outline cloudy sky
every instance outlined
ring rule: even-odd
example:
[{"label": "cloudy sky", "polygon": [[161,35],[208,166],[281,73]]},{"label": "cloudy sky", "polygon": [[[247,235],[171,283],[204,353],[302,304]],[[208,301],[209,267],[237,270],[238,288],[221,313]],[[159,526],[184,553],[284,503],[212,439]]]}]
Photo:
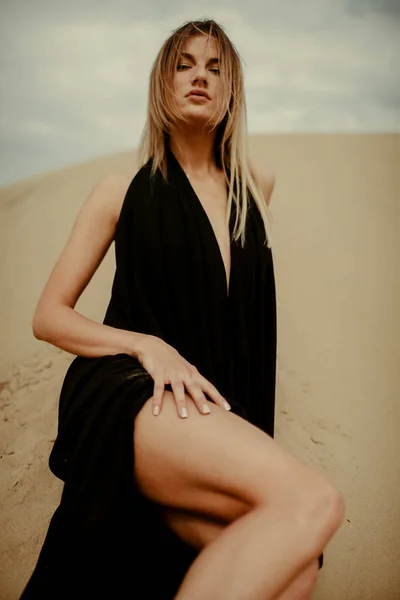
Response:
[{"label": "cloudy sky", "polygon": [[149,72],[160,46],[173,30],[185,21],[205,17],[214,19],[222,25],[241,55],[244,67],[249,133],[337,132],[344,133],[377,132],[400,132],[400,79],[396,69],[400,63],[400,0],[234,0],[197,2],[192,0],[145,1],[132,0],[0,0],[0,186],[55,168],[99,156],[132,149],[137,146],[145,120]]}]

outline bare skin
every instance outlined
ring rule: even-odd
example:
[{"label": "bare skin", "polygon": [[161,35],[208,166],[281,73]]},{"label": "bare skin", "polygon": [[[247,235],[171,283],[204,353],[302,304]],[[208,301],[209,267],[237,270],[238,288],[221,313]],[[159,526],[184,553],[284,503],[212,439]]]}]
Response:
[{"label": "bare skin", "polygon": [[[229,523],[233,522],[234,519],[232,515],[227,523],[222,524],[207,517],[177,509],[162,508],[162,511],[165,521],[172,530],[187,543],[191,545],[199,551],[218,537],[223,531]],[[308,564],[276,600],[309,600],[317,582],[319,570],[318,560],[314,559]],[[238,518],[247,512],[245,509],[242,513],[240,505],[234,518]],[[233,504],[235,499],[230,499]]]},{"label": "bare skin", "polygon": [[[35,336],[73,354],[91,357],[124,352],[138,358],[155,380],[154,394],[136,417],[133,441],[135,452],[135,476],[145,495],[158,503],[167,523],[177,534],[200,550],[177,595],[177,600],[203,600],[213,598],[235,600],[307,600],[315,584],[317,558],[343,520],[344,512],[343,499],[323,475],[301,463],[260,430],[223,408],[223,398],[209,382],[173,348],[160,339],[96,323],[74,310],[76,303],[100,264],[112,241],[118,217],[131,177],[112,173],[95,186],[79,214],[67,243],[51,274],[38,303],[33,322]],[[225,181],[211,160],[213,137],[203,126],[219,101],[219,83],[201,39],[192,38],[186,48],[194,57],[177,76],[175,83],[177,98],[190,121],[189,125],[178,124],[171,136],[171,147],[185,171],[209,218],[221,250],[228,283],[230,268],[229,236],[224,222],[226,203]],[[207,87],[211,100],[202,103],[187,99],[187,93],[194,86]],[[266,202],[270,201],[274,179],[261,180]],[[179,418],[181,409],[186,406],[189,418]],[[165,383],[171,383],[173,392],[164,392]],[[203,404],[209,405],[209,414],[202,414]],[[162,410],[156,418],[151,412],[156,407]]]},{"label": "bare skin", "polygon": [[135,454],[135,475],[143,493],[161,506],[166,521],[181,538],[202,550],[189,571],[176,598],[197,600],[209,598],[234,599],[265,599],[308,598],[316,582],[317,558],[343,520],[343,501],[323,475],[300,462],[264,433],[236,415],[210,403],[211,413],[206,417],[199,414],[187,395],[190,415],[185,421],[177,417],[172,392],[165,392],[162,415],[156,418],[151,414],[150,400],[136,417],[134,442]]}]

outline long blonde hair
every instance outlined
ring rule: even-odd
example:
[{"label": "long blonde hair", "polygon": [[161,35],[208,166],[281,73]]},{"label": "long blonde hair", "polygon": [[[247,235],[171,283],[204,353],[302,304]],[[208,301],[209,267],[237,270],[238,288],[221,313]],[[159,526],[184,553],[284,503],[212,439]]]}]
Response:
[{"label": "long blonde hair", "polygon": [[150,76],[147,117],[139,145],[138,158],[139,168],[144,165],[152,158],[152,176],[159,169],[167,180],[166,142],[175,118],[185,120],[174,101],[172,82],[184,46],[190,37],[205,35],[215,40],[218,50],[220,74],[222,86],[222,101],[216,115],[209,121],[213,128],[217,128],[214,147],[215,164],[223,170],[229,189],[226,222],[228,226],[233,201],[237,207],[233,238],[237,240],[241,238],[242,247],[245,242],[245,225],[248,212],[249,191],[257,206],[264,224],[267,245],[271,248],[271,215],[263,195],[263,191],[249,163],[247,143],[247,119],[241,60],[237,50],[227,36],[222,27],[212,20],[188,21],[175,30],[162,46],[153,64]]}]

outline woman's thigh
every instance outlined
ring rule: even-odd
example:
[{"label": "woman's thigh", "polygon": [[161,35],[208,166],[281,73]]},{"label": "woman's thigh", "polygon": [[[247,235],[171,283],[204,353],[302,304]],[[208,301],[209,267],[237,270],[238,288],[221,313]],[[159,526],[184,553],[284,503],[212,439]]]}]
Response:
[{"label": "woman's thigh", "polygon": [[269,504],[282,508],[286,502],[289,507],[301,501],[303,495],[306,502],[310,496],[326,487],[324,476],[300,461],[261,430],[235,414],[208,401],[212,413],[205,415],[200,414],[188,395],[186,399],[190,416],[185,419],[178,417],[173,393],[165,391],[160,415],[154,416],[151,410],[151,397],[136,417],[134,431],[134,474],[139,488],[146,497],[162,505],[204,515],[223,523],[231,522],[254,506]]}]

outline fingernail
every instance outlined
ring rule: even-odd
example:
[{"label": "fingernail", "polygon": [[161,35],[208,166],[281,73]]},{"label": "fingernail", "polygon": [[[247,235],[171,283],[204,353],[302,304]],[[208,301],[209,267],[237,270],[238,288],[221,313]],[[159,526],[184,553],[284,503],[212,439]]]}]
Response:
[{"label": "fingernail", "polygon": [[229,403],[225,400],[224,400],[223,404],[226,410],[231,410],[231,407]]},{"label": "fingernail", "polygon": [[160,407],[157,405],[153,407],[153,413],[155,416],[159,415],[160,411]]},{"label": "fingernail", "polygon": [[208,405],[207,404],[203,404],[202,406],[202,410],[203,414],[207,414],[211,412],[211,411]]},{"label": "fingernail", "polygon": [[183,407],[180,409],[180,413],[181,417],[185,418],[188,417],[188,411],[187,407]]}]

